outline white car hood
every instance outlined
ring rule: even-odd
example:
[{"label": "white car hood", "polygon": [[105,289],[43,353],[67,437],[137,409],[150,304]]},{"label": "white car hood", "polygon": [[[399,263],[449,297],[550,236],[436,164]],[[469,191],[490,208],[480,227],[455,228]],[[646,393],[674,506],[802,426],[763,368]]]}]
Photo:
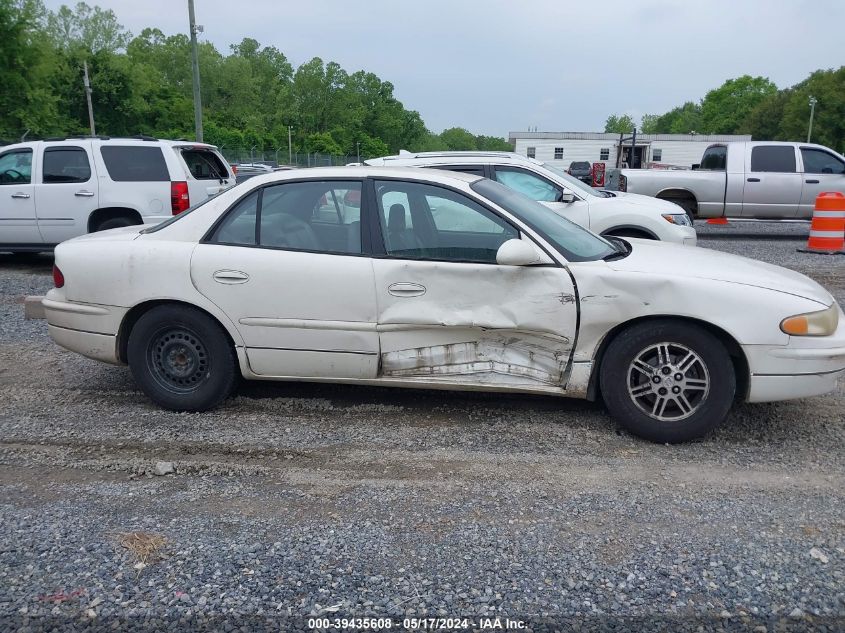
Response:
[{"label": "white car hood", "polygon": [[620,271],[648,273],[660,276],[672,276],[705,279],[722,282],[741,284],[786,293],[814,301],[826,306],[832,305],[834,298],[821,285],[804,275],[785,268],[746,258],[707,249],[654,241],[626,238],[633,250],[627,257],[609,262],[609,266]]},{"label": "white car hood", "polygon": [[604,205],[611,205],[617,212],[623,206],[631,209],[632,211],[641,213],[648,210],[661,214],[680,214],[685,213],[681,207],[669,201],[647,196],[636,194],[630,194],[618,192],[613,192],[616,197],[606,197],[589,198],[591,208],[593,207],[600,208]]}]

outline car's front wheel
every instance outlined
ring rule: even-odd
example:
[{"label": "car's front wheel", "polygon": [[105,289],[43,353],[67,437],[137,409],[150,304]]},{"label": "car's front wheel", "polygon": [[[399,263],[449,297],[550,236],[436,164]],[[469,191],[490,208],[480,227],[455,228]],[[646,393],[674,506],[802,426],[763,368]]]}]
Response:
[{"label": "car's front wheel", "polygon": [[130,331],[127,350],[129,365],[137,384],[151,399],[164,408],[180,411],[203,411],[217,406],[234,391],[239,376],[236,355],[227,335],[216,321],[203,312],[186,306],[161,305],[143,314]]},{"label": "car's front wheel", "polygon": [[701,437],[723,422],[733,402],[736,388],[734,366],[726,348],[719,339],[705,329],[683,321],[661,320],[637,324],[618,334],[606,349],[600,370],[600,384],[604,401],[614,419],[634,434],[652,441],[671,443],[683,442]]}]

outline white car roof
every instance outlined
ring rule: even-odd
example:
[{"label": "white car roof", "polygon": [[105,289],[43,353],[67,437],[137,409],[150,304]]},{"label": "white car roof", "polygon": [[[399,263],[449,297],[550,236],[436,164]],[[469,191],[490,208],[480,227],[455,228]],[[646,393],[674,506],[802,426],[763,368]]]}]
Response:
[{"label": "white car roof", "polygon": [[532,163],[539,164],[541,162],[513,152],[452,151],[450,152],[428,152],[416,153],[404,152],[397,155],[388,156],[366,160],[365,164],[374,166],[379,165],[426,165],[449,164],[486,164],[517,163]]},{"label": "white car roof", "polygon": [[390,177],[424,181],[432,181],[445,184],[456,181],[471,183],[481,179],[480,176],[443,170],[422,170],[412,167],[389,167],[365,165],[356,166],[304,168],[276,171],[251,178],[248,183],[255,186],[272,182],[301,179],[340,178]]}]

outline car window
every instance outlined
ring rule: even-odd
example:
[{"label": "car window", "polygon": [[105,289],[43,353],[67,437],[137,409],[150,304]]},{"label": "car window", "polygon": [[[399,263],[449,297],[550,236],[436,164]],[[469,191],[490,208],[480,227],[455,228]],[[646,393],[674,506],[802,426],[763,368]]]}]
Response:
[{"label": "car window", "polygon": [[87,152],[81,147],[48,147],[44,149],[43,168],[43,183],[47,184],[54,183],[80,183],[87,182],[91,176],[91,170]]},{"label": "car window", "polygon": [[226,167],[215,152],[209,149],[195,149],[181,149],[181,155],[193,177],[199,180],[216,180],[229,178],[229,173]]},{"label": "car window", "polygon": [[219,225],[212,236],[211,241],[222,244],[251,245],[257,244],[256,235],[256,229],[259,191],[254,191],[236,204]]},{"label": "car window", "polygon": [[523,170],[513,168],[496,166],[495,170],[496,180],[507,187],[523,194],[536,201],[543,202],[550,202],[559,201],[561,191],[552,184],[536,175]]},{"label": "car window", "polygon": [[21,149],[7,152],[0,155],[0,185],[27,184],[31,182],[32,156],[32,149]]},{"label": "car window", "polygon": [[759,172],[796,173],[796,165],[795,150],[793,146],[770,145],[753,146],[751,157],[751,172]]},{"label": "car window", "polygon": [[837,157],[829,153],[819,149],[809,148],[801,148],[801,152],[805,173],[820,174],[841,174],[845,173],[845,163]]},{"label": "car window", "polygon": [[312,221],[327,224],[348,224],[360,221],[361,189],[353,189],[333,188],[322,195],[314,209]]},{"label": "car window", "polygon": [[519,231],[509,223],[463,194],[441,187],[421,183],[378,181],[376,187],[380,223],[387,255],[409,259],[487,263],[495,264],[498,248],[507,240],[519,237]]},{"label": "car window", "polygon": [[[310,182],[283,183],[265,187],[261,196],[259,214],[259,245],[296,250],[304,250],[338,254],[361,254],[361,239],[360,204],[362,185],[360,181],[308,181]],[[348,200],[348,207],[343,203]]]},{"label": "car window", "polygon": [[130,146],[104,145],[100,147],[100,152],[111,180],[118,182],[161,182],[170,181],[169,172],[161,148],[157,146]]},{"label": "car window", "polygon": [[703,155],[699,168],[700,170],[719,171],[726,171],[727,146],[711,146],[706,149]]},{"label": "car window", "polygon": [[497,182],[486,179],[481,179],[469,185],[472,189],[498,206],[512,213],[540,234],[570,262],[595,261],[615,252],[615,248],[611,243],[551,211],[541,204]]}]

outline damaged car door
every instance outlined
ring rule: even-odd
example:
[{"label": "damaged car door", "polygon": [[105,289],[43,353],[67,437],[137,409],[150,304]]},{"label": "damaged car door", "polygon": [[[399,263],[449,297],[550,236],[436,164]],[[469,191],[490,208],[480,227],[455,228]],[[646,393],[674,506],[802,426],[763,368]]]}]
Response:
[{"label": "damaged car door", "polygon": [[561,393],[566,382],[576,329],[577,310],[572,282],[567,270],[548,259],[545,265],[529,266],[499,265],[495,256],[504,242],[521,237],[518,227],[460,191],[424,183],[384,179],[373,181],[375,238],[373,263],[376,289],[380,351],[379,376],[384,381],[471,385],[496,389]]}]

